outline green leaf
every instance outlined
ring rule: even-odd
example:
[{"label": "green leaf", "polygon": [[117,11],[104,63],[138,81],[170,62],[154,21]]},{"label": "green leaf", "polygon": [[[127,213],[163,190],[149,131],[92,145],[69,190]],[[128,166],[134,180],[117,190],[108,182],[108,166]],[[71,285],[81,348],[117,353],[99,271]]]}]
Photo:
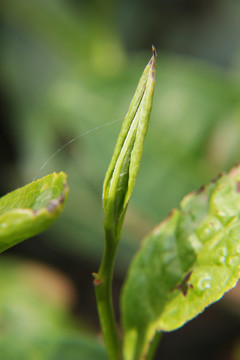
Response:
[{"label": "green leaf", "polygon": [[240,170],[240,166],[232,169],[228,175],[223,174],[209,185],[194,193],[191,193],[182,200],[180,210],[176,209],[146,237],[139,252],[132,263],[124,288],[122,298],[122,305],[124,334],[124,350],[126,359],[137,359],[146,354],[151,341],[156,331],[170,331],[178,328],[203,311],[205,307],[220,299],[226,291],[234,287],[240,276]]},{"label": "green leaf", "polygon": [[68,193],[68,189],[66,181],[66,174],[62,172],[46,176],[23,187],[15,190],[0,198],[0,252],[1,252],[28,238],[33,236],[47,229],[57,218],[61,212]]}]

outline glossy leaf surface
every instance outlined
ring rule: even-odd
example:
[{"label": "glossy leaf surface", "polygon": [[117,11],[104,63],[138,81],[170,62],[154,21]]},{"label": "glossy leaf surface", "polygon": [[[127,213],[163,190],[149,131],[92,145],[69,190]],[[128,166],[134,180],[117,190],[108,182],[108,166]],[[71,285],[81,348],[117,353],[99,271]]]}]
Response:
[{"label": "glossy leaf surface", "polygon": [[66,174],[62,172],[58,174],[54,173],[46,176],[23,187],[9,193],[0,199],[0,252],[20,242],[45,230],[55,221],[62,210],[68,191],[66,180]]},{"label": "glossy leaf surface", "polygon": [[170,331],[180,327],[185,323],[203,311],[205,307],[220,299],[225,292],[234,287],[240,275],[240,166],[232,169],[228,175],[222,175],[208,186],[201,188],[198,192],[190,194],[183,199],[180,206],[180,210],[176,209],[146,237],[140,250],[133,261],[123,292],[122,302],[123,322],[125,334],[124,341],[126,359],[138,359],[147,352],[148,346],[156,331]]}]

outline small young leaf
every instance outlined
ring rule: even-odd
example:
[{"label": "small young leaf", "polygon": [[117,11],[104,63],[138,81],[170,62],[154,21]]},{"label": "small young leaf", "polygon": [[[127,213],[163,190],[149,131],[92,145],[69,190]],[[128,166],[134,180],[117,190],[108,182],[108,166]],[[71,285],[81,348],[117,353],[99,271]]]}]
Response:
[{"label": "small young leaf", "polygon": [[123,323],[124,329],[124,345],[125,359],[139,359],[147,352],[149,344],[156,331],[170,331],[180,327],[185,323],[203,311],[205,307],[220,299],[226,291],[234,287],[240,276],[240,166],[232,169],[228,175],[222,175],[208,186],[186,196],[182,201],[179,210],[175,210],[146,237],[139,252],[132,263],[124,288],[122,298]]},{"label": "small young leaf", "polygon": [[68,193],[68,189],[66,179],[66,174],[62,172],[58,174],[56,173],[46,176],[23,187],[15,190],[0,198],[0,252],[1,252],[12,246],[47,229],[57,218],[61,212]]},{"label": "small young leaf", "polygon": [[112,229],[117,233],[121,227],[127,205],[134,187],[137,174],[139,169],[143,148],[145,138],[152,106],[153,95],[155,83],[155,63],[156,55],[155,48],[153,48],[153,55],[150,61],[146,67],[141,77],[127,114],[124,120],[105,179],[103,189],[103,206],[106,217],[105,220],[105,228]]}]

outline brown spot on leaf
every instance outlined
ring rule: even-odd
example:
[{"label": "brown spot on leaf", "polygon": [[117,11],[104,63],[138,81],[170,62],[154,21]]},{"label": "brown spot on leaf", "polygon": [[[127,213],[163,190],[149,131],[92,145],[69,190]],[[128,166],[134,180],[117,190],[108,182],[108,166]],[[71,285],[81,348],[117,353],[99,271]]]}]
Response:
[{"label": "brown spot on leaf", "polygon": [[222,171],[221,173],[219,173],[216,177],[211,180],[211,183],[214,183],[221,178],[224,174]]},{"label": "brown spot on leaf", "polygon": [[55,200],[51,200],[48,205],[47,208],[50,213],[54,212],[55,208],[56,209],[60,202],[59,199],[53,199]]},{"label": "brown spot on leaf", "polygon": [[[59,198],[55,199],[52,200],[48,203],[47,208],[50,213],[54,212],[57,207],[64,202],[65,196],[65,191],[63,192],[62,193]],[[64,185],[65,189],[67,189],[66,185],[65,187]]]},{"label": "brown spot on leaf", "polygon": [[236,185],[236,192],[239,193],[240,191],[240,181],[238,181]]},{"label": "brown spot on leaf", "polygon": [[[64,202],[65,196],[64,197],[65,193],[62,193],[58,200],[60,204]],[[65,188],[67,187],[65,186],[64,186]]]},{"label": "brown spot on leaf", "polygon": [[184,296],[186,296],[188,292],[188,289],[191,288],[192,290],[193,286],[193,285],[188,283],[189,280],[192,273],[192,271],[191,271],[188,273],[187,274],[182,281],[176,288],[180,290]]},{"label": "brown spot on leaf", "polygon": [[206,187],[205,185],[202,185],[199,189],[194,192],[197,194],[199,194],[205,191]]}]

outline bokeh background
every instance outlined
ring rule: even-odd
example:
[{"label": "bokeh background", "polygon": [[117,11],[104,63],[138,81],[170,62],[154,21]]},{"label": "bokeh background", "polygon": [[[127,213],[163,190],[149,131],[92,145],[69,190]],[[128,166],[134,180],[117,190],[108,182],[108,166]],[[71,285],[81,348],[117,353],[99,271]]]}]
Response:
[{"label": "bokeh background", "polygon": [[[203,183],[207,183],[221,171],[227,171],[240,160],[240,2],[236,0],[142,0],[2,0],[0,7],[0,115],[0,191],[1,195],[51,172],[63,170],[68,174],[70,192],[66,207],[60,218],[50,230],[1,254],[0,269],[0,358],[6,360],[24,359],[28,360],[48,360],[107,359],[101,345],[91,343],[91,336],[100,335],[91,272],[97,271],[103,247],[103,214],[101,202],[102,182],[124,117],[140,76],[151,55],[152,42],[158,50],[156,86],[153,109],[142,162],[134,193],[128,210],[118,256],[114,287],[117,309],[120,290],[129,263],[145,234],[164,218],[186,193],[199,188]],[[218,302],[181,329],[163,336],[155,359],[169,360],[182,359],[240,360],[240,291],[237,287]],[[77,140],[67,146],[42,167],[52,154],[75,136]]]}]

